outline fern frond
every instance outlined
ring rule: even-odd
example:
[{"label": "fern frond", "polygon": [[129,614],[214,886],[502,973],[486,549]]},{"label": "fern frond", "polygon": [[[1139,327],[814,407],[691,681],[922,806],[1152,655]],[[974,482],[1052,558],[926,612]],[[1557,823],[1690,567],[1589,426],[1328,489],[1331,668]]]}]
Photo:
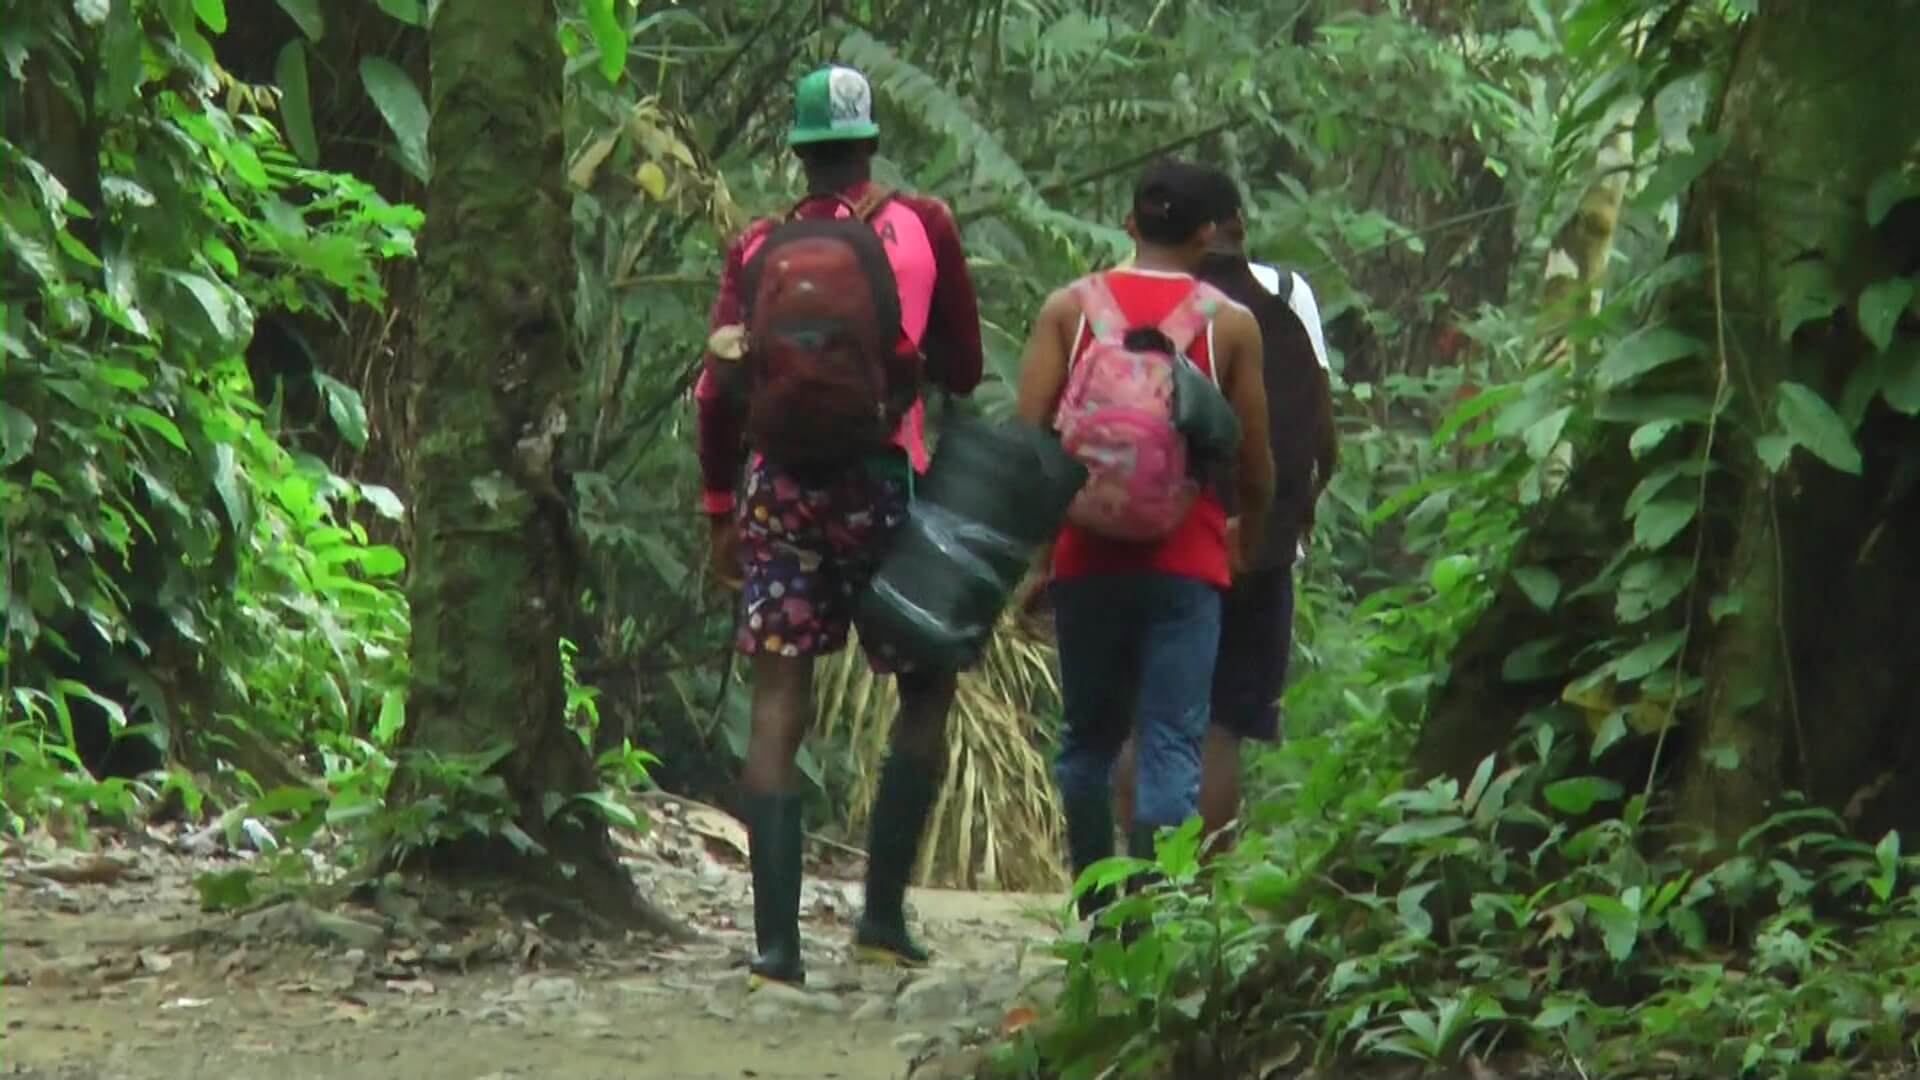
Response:
[{"label": "fern frond", "polygon": [[[996,633],[979,666],[962,675],[949,721],[945,776],[930,815],[915,880],[920,883],[974,888],[995,886],[1018,891],[1054,889],[1065,884],[1059,858],[1063,822],[1045,748],[1034,736],[1037,718],[1051,713],[1060,699],[1048,644],[1030,636],[1011,615]],[[898,703],[893,679],[874,676],[856,647],[821,662],[815,682],[820,734],[843,742],[853,759],[848,830],[856,837],[864,831]]]}]

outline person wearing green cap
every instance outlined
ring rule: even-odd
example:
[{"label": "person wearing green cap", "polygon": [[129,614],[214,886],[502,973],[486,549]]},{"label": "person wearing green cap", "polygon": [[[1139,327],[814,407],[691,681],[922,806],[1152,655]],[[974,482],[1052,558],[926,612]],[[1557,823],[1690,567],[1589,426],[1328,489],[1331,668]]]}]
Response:
[{"label": "person wearing green cap", "polygon": [[[704,509],[711,521],[711,558],[715,576],[742,593],[736,649],[752,658],[753,702],[744,781],[757,953],[749,968],[756,977],[792,983],[805,981],[798,924],[802,831],[798,748],[811,721],[813,660],[847,645],[853,600],[869,580],[905,516],[913,474],[927,469],[923,406],[915,394],[886,447],[839,467],[800,466],[748,438],[756,424],[794,420],[792,408],[772,419],[741,398],[738,373],[761,371],[746,329],[768,268],[753,260],[783,219],[756,220],[727,247],[706,362],[696,390]],[[858,71],[834,65],[808,74],[797,85],[789,144],[804,169],[808,191],[786,220],[858,217],[870,225],[888,264],[869,283],[890,277],[899,305],[885,304],[885,326],[899,325],[893,357],[950,394],[968,395],[982,378],[982,352],[976,299],[954,217],[939,199],[884,190],[871,180],[871,161],[880,144],[869,83]],[[854,935],[862,959],[920,967],[930,958],[906,930],[903,897],[945,761],[945,727],[955,688],[954,672],[917,671],[863,640],[874,668],[895,673],[901,702],[872,810],[865,910]],[[771,271],[792,274],[797,255]],[[744,499],[734,496],[745,467]],[[782,340],[781,347],[819,347]]]}]

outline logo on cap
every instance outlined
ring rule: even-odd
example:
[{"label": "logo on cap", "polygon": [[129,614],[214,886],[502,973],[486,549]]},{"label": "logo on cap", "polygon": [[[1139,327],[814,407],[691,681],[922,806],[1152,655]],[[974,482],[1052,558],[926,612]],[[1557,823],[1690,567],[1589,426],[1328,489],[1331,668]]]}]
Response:
[{"label": "logo on cap", "polygon": [[846,68],[834,68],[829,75],[829,99],[830,121],[835,127],[867,124],[871,116],[871,90],[867,81],[859,72]]}]

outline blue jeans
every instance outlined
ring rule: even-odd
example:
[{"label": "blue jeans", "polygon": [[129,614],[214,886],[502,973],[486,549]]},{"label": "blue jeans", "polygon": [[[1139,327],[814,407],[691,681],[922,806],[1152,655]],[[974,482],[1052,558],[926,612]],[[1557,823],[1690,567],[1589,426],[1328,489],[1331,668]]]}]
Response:
[{"label": "blue jeans", "polygon": [[1052,586],[1064,703],[1064,726],[1055,771],[1064,796],[1071,803],[1106,804],[1111,797],[1109,773],[1131,726],[1135,725],[1137,790],[1134,827],[1178,826],[1195,812],[1201,772],[1201,747],[1209,723],[1211,691],[1221,627],[1221,591],[1203,581],[1163,574],[1143,573],[1071,577]]}]

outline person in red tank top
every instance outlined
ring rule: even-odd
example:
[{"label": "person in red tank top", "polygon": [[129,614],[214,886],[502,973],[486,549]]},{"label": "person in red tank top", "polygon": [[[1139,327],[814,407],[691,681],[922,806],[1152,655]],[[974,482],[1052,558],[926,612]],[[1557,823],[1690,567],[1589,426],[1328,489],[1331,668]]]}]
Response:
[{"label": "person in red tank top", "polygon": [[[1218,493],[1206,488],[1182,522],[1167,537],[1148,543],[1123,542],[1067,525],[1054,547],[1051,585],[1065,712],[1056,772],[1066,810],[1070,861],[1075,875],[1114,852],[1110,772],[1130,728],[1137,727],[1137,792],[1127,832],[1129,854],[1149,858],[1157,829],[1180,824],[1195,812],[1221,614],[1221,595],[1246,554],[1259,550],[1274,477],[1271,451],[1259,434],[1268,427],[1259,325],[1246,309],[1230,303],[1218,310],[1205,333],[1188,348],[1188,358],[1221,387],[1245,432],[1234,457],[1242,528],[1232,539]],[[1132,327],[1154,327],[1200,287],[1192,273],[1206,255],[1212,233],[1205,171],[1186,163],[1166,159],[1150,167],[1136,186],[1127,226],[1138,252],[1134,269],[1107,272],[1104,281]],[[1077,295],[1064,288],[1050,296],[1036,320],[1023,358],[1017,409],[1022,420],[1051,431],[1071,366],[1090,341]],[[1081,914],[1090,918],[1106,898],[1090,893],[1081,897]]]}]

